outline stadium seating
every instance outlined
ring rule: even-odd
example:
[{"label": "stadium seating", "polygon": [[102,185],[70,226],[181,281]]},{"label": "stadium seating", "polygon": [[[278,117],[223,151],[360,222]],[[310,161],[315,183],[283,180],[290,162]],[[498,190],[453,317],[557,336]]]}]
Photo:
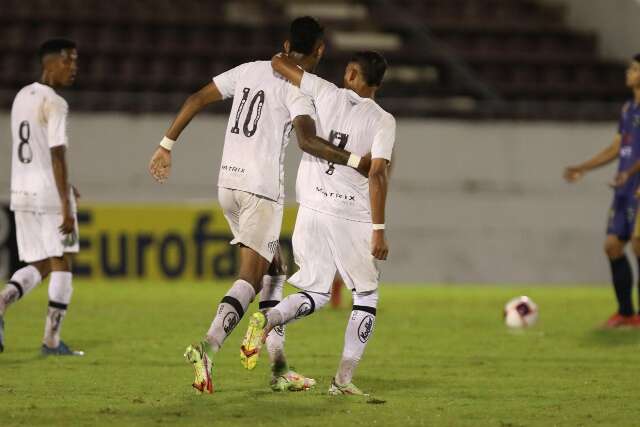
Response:
[{"label": "stadium seating", "polygon": [[[0,10],[0,47],[4,51],[0,63],[0,108],[8,109],[17,88],[38,78],[38,65],[34,55],[40,41],[53,36],[67,36],[78,41],[81,54],[80,72],[76,88],[65,92],[74,110],[148,112],[176,111],[185,95],[206,84],[209,78],[243,61],[269,58],[281,45],[289,18],[301,13],[315,14],[327,25],[329,49],[318,73],[339,82],[350,52],[357,48],[375,48],[384,52],[392,66],[378,100],[394,114],[409,116],[533,119],[614,119],[628,93],[624,85],[624,64],[608,62],[599,57],[596,35],[573,30],[565,24],[563,7],[545,5],[532,0],[377,0],[312,2],[298,1],[116,0],[3,0]],[[225,111],[227,107],[221,104],[211,111]]]}]

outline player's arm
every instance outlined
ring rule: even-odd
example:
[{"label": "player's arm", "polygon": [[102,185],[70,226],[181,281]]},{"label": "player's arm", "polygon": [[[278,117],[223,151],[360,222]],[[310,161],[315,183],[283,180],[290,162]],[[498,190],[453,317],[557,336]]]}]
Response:
[{"label": "player's arm", "polygon": [[47,137],[50,150],[53,173],[57,191],[61,202],[63,220],[58,229],[64,234],[69,234],[73,232],[75,228],[75,221],[72,210],[70,191],[70,186],[68,180],[68,169],[66,159],[66,148],[68,139],[67,132],[67,122],[68,106],[62,99],[54,97],[47,100],[44,106],[44,111],[47,121]]},{"label": "player's arm", "polygon": [[50,148],[53,173],[62,208],[63,221],[59,228],[60,231],[64,234],[71,234],[74,230],[74,219],[71,207],[71,203],[69,195],[68,170],[66,160],[66,145],[61,145]]},{"label": "player's arm", "polygon": [[152,157],[149,166],[149,171],[156,181],[161,182],[165,182],[168,178],[170,174],[171,164],[171,148],[182,132],[194,117],[207,106],[214,102],[222,100],[223,96],[213,81],[198,91],[187,98],[179,112]]},{"label": "player's arm", "polygon": [[364,176],[368,176],[371,160],[370,155],[361,157],[334,145],[316,135],[315,121],[309,115],[299,115],[293,121],[293,125],[296,132],[299,147],[305,152],[309,154],[336,164],[347,165],[354,168]]},{"label": "player's arm", "polygon": [[382,260],[386,260],[389,251],[385,236],[384,223],[385,225],[385,213],[386,199],[388,187],[388,174],[389,164],[388,160],[380,158],[374,158],[371,162],[371,166],[369,174],[369,188],[373,229],[372,240],[372,255],[377,259]]},{"label": "player's arm", "polygon": [[389,250],[385,235],[385,211],[389,177],[390,163],[394,149],[396,126],[395,119],[390,114],[381,118],[377,123],[377,127],[374,137],[371,156],[372,156],[371,166],[369,174],[369,186],[372,226],[372,232],[371,253],[376,259],[386,260]]},{"label": "player's arm", "polygon": [[577,182],[585,173],[608,164],[615,160],[619,154],[621,143],[621,135],[617,134],[612,144],[607,147],[590,159],[583,163],[576,165],[567,167],[564,172],[564,178],[569,182]]},{"label": "player's arm", "polygon": [[302,79],[305,71],[301,68],[291,59],[284,53],[279,53],[272,57],[271,61],[272,67],[275,71],[284,77],[295,86],[300,87]]}]

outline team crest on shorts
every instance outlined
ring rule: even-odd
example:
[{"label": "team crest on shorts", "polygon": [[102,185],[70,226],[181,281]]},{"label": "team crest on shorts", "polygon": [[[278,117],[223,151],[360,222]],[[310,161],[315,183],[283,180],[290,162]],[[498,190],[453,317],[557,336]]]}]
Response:
[{"label": "team crest on shorts", "polygon": [[284,325],[277,325],[279,326],[275,326],[273,329],[277,335],[281,336],[282,338],[284,335]]},{"label": "team crest on shorts", "polygon": [[371,334],[373,329],[374,317],[371,315],[367,315],[361,322],[358,328],[358,337],[361,342],[364,343],[367,341]]}]

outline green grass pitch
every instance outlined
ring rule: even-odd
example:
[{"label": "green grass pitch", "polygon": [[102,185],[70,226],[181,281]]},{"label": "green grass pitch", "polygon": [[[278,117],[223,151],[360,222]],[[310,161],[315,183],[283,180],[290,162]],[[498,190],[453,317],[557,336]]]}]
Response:
[{"label": "green grass pitch", "polygon": [[[268,361],[265,353],[254,372],[243,371],[237,355],[247,318],[234,331],[215,361],[215,395],[198,397],[191,388],[192,372],[181,356],[185,346],[205,333],[219,300],[230,284],[140,283],[101,283],[76,281],[74,298],[63,329],[65,341],[87,352],[84,358],[41,358],[38,352],[46,307],[46,287],[42,286],[8,311],[6,350],[0,357],[0,426],[140,425],[263,426],[579,426],[602,425],[628,426],[640,424],[639,384],[640,330],[601,331],[596,328],[613,309],[613,294],[608,287],[582,287],[412,286],[384,284],[375,331],[356,376],[356,383],[378,400],[328,396],[326,392],[341,353],[344,328],[350,309],[325,309],[287,328],[287,351],[291,365],[319,381],[315,391],[280,394],[270,392]],[[501,321],[501,306],[512,296],[527,294],[539,304],[542,317],[534,328],[520,333],[508,331]]]}]

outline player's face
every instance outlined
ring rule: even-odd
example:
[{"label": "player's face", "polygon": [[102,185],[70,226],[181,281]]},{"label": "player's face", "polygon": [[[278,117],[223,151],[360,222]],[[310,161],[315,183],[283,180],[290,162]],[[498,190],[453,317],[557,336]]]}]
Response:
[{"label": "player's face", "polygon": [[77,66],[78,54],[76,49],[65,49],[57,60],[55,74],[56,72],[57,79],[62,86],[70,86],[74,83],[77,73]]},{"label": "player's face", "polygon": [[626,76],[626,83],[628,87],[633,88],[640,88],[640,63],[636,61],[632,61],[627,69]]}]

